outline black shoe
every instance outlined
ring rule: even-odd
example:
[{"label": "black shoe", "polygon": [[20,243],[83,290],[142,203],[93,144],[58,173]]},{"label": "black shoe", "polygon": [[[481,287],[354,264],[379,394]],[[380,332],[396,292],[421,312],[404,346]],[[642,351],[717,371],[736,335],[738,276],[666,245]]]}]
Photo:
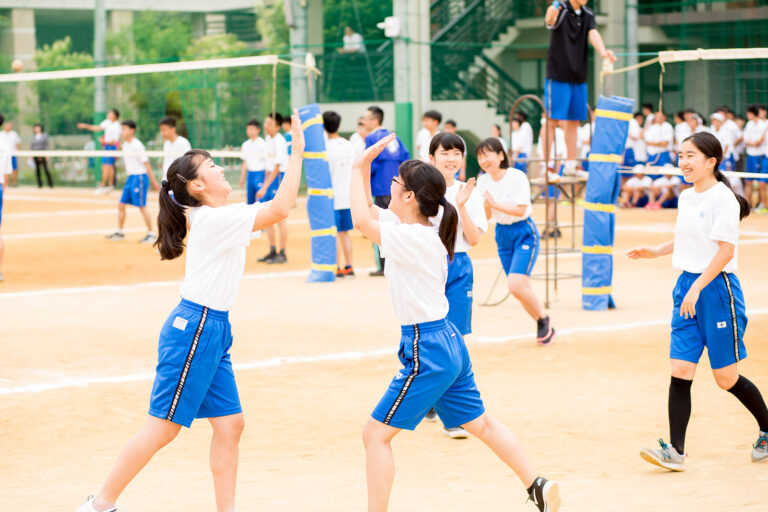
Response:
[{"label": "black shoe", "polygon": [[540,512],[555,512],[559,509],[561,502],[559,494],[559,488],[557,482],[552,481],[539,477],[537,477],[530,489],[529,498],[537,507]]},{"label": "black shoe", "polygon": [[267,265],[268,264],[282,264],[287,263],[287,258],[284,252],[281,251],[281,252],[274,255],[266,260]]},{"label": "black shoe", "polygon": [[549,237],[552,238],[561,238],[562,236],[562,234],[559,228],[555,228],[549,233]]},{"label": "black shoe", "polygon": [[376,270],[378,271],[373,271],[369,272],[369,276],[375,277],[379,277],[384,276],[384,271],[382,270]]},{"label": "black shoe", "polygon": [[424,419],[429,422],[433,422],[437,420],[437,414],[434,408],[433,408],[429,410]]},{"label": "black shoe", "polygon": [[270,250],[270,252],[263,257],[258,259],[257,262],[259,262],[263,263],[268,262],[269,259],[277,255],[277,252],[274,250]]},{"label": "black shoe", "polygon": [[537,321],[537,340],[538,344],[543,345],[548,345],[552,340],[555,334],[555,330],[551,326],[550,318],[547,314],[547,316]]}]

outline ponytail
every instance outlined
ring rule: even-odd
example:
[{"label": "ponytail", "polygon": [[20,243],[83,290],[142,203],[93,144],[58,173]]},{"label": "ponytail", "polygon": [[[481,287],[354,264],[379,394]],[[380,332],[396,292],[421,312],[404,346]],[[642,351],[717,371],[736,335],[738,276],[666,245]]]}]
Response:
[{"label": "ponytail", "polygon": [[744,197],[736,192],[732,187],[729,180],[717,167],[714,171],[714,175],[717,180],[725,185],[732,191],[738,202],[740,207],[739,220],[742,220],[748,216],[751,210],[749,201]]},{"label": "ponytail", "polygon": [[443,215],[439,228],[439,236],[449,255],[449,260],[453,259],[458,226],[458,214],[455,208],[445,200],[446,186],[445,179],[438,169],[430,164],[414,159],[402,162],[399,168],[399,174],[403,180],[405,189],[413,192],[419,205],[419,211],[427,219],[438,215],[440,206],[443,206]]},{"label": "ponytail", "polygon": [[720,182],[727,186],[734,194],[739,204],[740,208],[739,220],[742,220],[748,216],[750,212],[750,205],[748,200],[734,191],[728,179],[719,169],[720,164],[723,158],[723,152],[721,143],[714,135],[708,132],[697,132],[684,139],[683,142],[689,141],[708,158],[713,158],[716,160],[714,168],[714,176],[718,182]]},{"label": "ponytail", "polygon": [[173,161],[167,172],[167,180],[163,180],[159,196],[159,202],[160,208],[157,220],[158,230],[158,238],[154,245],[159,250],[162,260],[169,260],[177,258],[183,253],[187,231],[187,219],[185,213],[186,208],[200,206],[200,201],[188,192],[188,182],[197,178],[197,168],[203,160],[210,158],[209,152],[199,150],[190,150],[182,156]]}]

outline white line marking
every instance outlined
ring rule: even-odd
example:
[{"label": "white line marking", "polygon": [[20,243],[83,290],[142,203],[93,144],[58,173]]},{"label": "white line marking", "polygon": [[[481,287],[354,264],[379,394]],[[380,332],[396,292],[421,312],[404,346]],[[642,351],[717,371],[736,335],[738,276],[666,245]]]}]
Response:
[{"label": "white line marking", "polygon": [[[114,229],[103,228],[105,229],[97,229],[77,231],[57,232],[33,233],[24,233],[4,235],[4,239],[23,239],[46,238],[73,237],[84,236],[101,235],[105,236],[115,231]],[[146,228],[128,228],[123,230],[125,233],[146,232]]]},{"label": "white line marking", "polygon": [[45,196],[23,195],[9,194],[4,197],[4,200],[31,201],[38,202],[50,202],[73,203],[100,204],[109,204],[116,205],[119,199],[116,194],[113,200],[103,199],[98,199],[78,197],[73,197]]},{"label": "white line marking", "polygon": [[110,209],[61,211],[39,212],[9,213],[3,215],[3,219],[39,218],[65,217],[74,216],[79,216],[81,215],[86,216],[90,215],[115,214],[116,210],[114,207]]},{"label": "white line marking", "polygon": [[[244,363],[233,364],[234,369],[238,371],[254,370],[299,364],[309,364],[333,362],[356,361],[388,355],[393,355],[397,352],[395,346],[367,351],[344,352],[321,354],[310,356],[281,356]],[[115,384],[137,382],[146,382],[154,379],[155,374],[147,372],[117,376],[103,377],[90,377],[68,378],[55,382],[6,387],[0,388],[0,395],[12,395],[34,393],[38,393],[63,389],[87,387],[94,384]],[[577,327],[559,330],[557,334],[561,337],[581,333],[631,330],[669,324],[669,318],[648,321]],[[471,345],[505,343],[511,341],[533,341],[534,335],[530,334],[515,334],[502,337],[480,337],[467,343]],[[755,316],[767,314],[768,308],[747,311],[747,316]]]}]

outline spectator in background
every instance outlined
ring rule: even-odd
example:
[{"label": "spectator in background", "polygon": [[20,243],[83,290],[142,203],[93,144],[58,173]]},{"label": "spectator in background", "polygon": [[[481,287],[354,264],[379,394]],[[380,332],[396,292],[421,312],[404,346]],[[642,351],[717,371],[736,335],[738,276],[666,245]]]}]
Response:
[{"label": "spectator in background", "polygon": [[502,146],[505,153],[508,153],[509,149],[508,145],[506,141],[502,136],[501,126],[497,124],[493,124],[491,128],[491,136],[499,140]]},{"label": "spectator in background", "polygon": [[429,154],[430,143],[434,135],[439,134],[439,126],[442,120],[442,115],[438,112],[434,110],[429,110],[423,114],[422,121],[422,129],[418,132],[416,140],[416,152],[420,160],[427,163],[430,163]]},{"label": "spectator in background", "polygon": [[[16,131],[12,130],[12,122],[5,122],[0,133],[0,139],[3,140],[10,151],[15,151],[21,149],[21,139]],[[18,160],[16,156],[12,156],[11,159],[12,172],[6,179],[6,186],[17,186],[18,178]]]},{"label": "spectator in background", "polygon": [[450,119],[446,121],[444,125],[444,129],[446,132],[456,134],[457,130],[457,125],[455,120],[451,119]]},{"label": "spectator in background", "polygon": [[645,147],[643,137],[643,115],[640,111],[634,113],[633,118],[629,120],[628,136],[626,141],[623,165],[627,167],[633,167],[639,164],[644,164],[646,160],[645,153]]},{"label": "spectator in background", "polygon": [[365,139],[368,133],[364,123],[364,119],[361,115],[357,120],[356,131],[350,136],[349,140],[352,144],[354,149],[355,155],[355,160],[360,157],[366,148]]},{"label": "spectator in background", "polygon": [[532,132],[530,134],[523,128],[524,118],[517,112],[511,122],[512,131],[511,134],[511,159],[513,163],[513,168],[517,169],[527,174],[528,163],[525,159],[532,157],[532,147],[533,143]]},{"label": "spectator in background", "polygon": [[288,156],[292,155],[291,154],[291,142],[292,138],[291,131],[291,116],[290,114],[287,116],[283,116],[282,120],[281,129],[282,127],[283,136],[286,142],[286,148]]},{"label": "spectator in background", "polygon": [[652,124],[654,119],[654,115],[653,106],[651,103],[643,103],[641,110],[644,120],[643,127],[646,128]]},{"label": "spectator in background", "polygon": [[343,37],[343,47],[339,49],[339,52],[344,53],[363,53],[365,49],[362,36],[354,31],[350,26],[345,26],[345,34]]},{"label": "spectator in background", "polygon": [[[98,125],[93,125],[85,123],[78,123],[77,127],[81,129],[85,129],[95,133],[104,132],[102,139],[103,150],[108,151],[115,151],[118,147],[122,133],[122,124],[118,121],[121,113],[115,108],[111,108],[108,112],[105,119]],[[116,157],[111,156],[107,157],[102,157],[102,177],[100,187],[96,190],[96,194],[105,194],[114,189],[116,176],[115,171],[115,167]]]},{"label": "spectator in background", "polygon": [[173,161],[191,149],[191,144],[186,138],[177,134],[176,121],[173,117],[165,116],[159,123],[159,131],[164,141],[163,148],[163,155],[162,180],[165,180],[167,176],[167,171]]},{"label": "spectator in background", "polygon": [[[49,140],[48,136],[44,131],[43,127],[39,122],[33,126],[33,137],[30,146],[30,150],[49,150]],[[48,167],[48,157],[37,156],[33,158],[36,171],[36,175],[38,187],[42,189],[43,185],[41,174],[41,170],[44,170],[49,187],[53,188],[52,179]]]},{"label": "spectator in background", "polygon": [[[669,150],[674,140],[674,130],[671,125],[667,122],[665,114],[661,111],[654,114],[653,123],[648,126],[645,130],[644,136],[646,145],[646,150],[648,157],[648,164],[653,166],[662,167],[671,164],[671,160]],[[661,175],[655,175],[652,179],[657,179]]]},{"label": "spectator in background", "polygon": [[[371,163],[371,191],[375,205],[386,210],[391,199],[391,183],[393,178],[398,175],[399,165],[410,158],[410,153],[397,136]],[[391,133],[381,126],[383,122],[384,114],[382,109],[377,106],[370,106],[364,117],[364,122],[369,133],[365,139],[367,149]],[[375,256],[378,269],[369,275],[375,276],[383,276],[385,259],[380,256],[378,246],[374,246]]]}]

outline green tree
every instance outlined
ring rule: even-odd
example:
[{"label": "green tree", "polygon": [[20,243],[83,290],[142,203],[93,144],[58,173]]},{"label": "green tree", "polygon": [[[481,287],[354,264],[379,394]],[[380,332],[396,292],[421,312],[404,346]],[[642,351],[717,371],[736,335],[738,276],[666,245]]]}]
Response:
[{"label": "green tree", "polygon": [[[50,80],[33,82],[32,87],[38,98],[38,110],[27,113],[24,120],[27,124],[42,122],[50,134],[62,134],[83,133],[74,126],[79,121],[89,122],[93,116],[93,98],[94,94],[93,79],[89,78]],[[93,58],[90,54],[71,52],[72,41],[67,37],[35,51],[34,59],[39,70],[88,68],[93,66]]]},{"label": "green tree", "polygon": [[[337,47],[341,45],[345,27],[349,26],[362,35],[365,41],[380,41],[385,39],[383,31],[375,25],[393,14],[393,7],[392,0],[324,0],[323,6],[324,26],[324,40],[330,51],[335,51]],[[370,46],[369,51],[374,50]]]}]

